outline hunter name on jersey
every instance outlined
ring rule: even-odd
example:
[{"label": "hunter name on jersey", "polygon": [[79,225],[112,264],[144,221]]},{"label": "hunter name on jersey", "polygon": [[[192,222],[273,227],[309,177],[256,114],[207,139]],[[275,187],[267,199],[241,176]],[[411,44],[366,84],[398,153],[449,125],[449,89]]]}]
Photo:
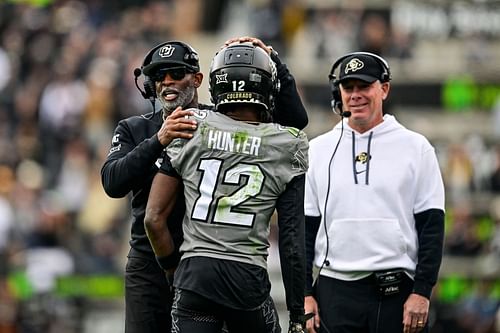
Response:
[{"label": "hunter name on jersey", "polygon": [[207,139],[206,137],[207,148],[217,150],[221,150],[236,153],[258,156],[261,143],[261,138],[256,136],[251,136],[244,132],[231,132],[212,129],[207,131]]}]

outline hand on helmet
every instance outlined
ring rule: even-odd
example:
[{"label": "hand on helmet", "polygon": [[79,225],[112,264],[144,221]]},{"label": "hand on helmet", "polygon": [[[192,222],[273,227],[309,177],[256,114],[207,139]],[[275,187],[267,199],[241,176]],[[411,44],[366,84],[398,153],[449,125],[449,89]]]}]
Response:
[{"label": "hand on helmet", "polygon": [[249,42],[256,46],[260,47],[264,50],[270,55],[273,50],[272,46],[270,46],[266,45],[263,41],[257,38],[248,36],[244,36],[240,37],[234,37],[226,41],[221,49],[230,45],[230,44],[237,43],[242,43]]}]

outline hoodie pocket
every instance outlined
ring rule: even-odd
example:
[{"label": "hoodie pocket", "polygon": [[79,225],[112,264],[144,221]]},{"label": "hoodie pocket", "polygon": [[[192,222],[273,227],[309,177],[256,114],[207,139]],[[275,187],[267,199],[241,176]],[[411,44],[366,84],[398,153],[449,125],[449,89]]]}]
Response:
[{"label": "hoodie pocket", "polygon": [[329,235],[331,239],[331,247],[332,251],[331,255],[334,269],[340,271],[370,271],[387,268],[388,263],[397,263],[398,259],[406,252],[406,248],[403,235],[397,219],[375,218],[370,219],[340,219],[334,220],[329,229]]}]

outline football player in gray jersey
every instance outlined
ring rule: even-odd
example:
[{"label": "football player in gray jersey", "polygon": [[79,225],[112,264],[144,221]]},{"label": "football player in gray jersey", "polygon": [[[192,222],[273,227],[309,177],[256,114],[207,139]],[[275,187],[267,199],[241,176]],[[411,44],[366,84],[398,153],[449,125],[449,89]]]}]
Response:
[{"label": "football player in gray jersey", "polygon": [[[175,296],[172,314],[173,332],[219,332],[225,321],[229,332],[281,332],[276,309],[270,294],[271,289],[267,268],[271,217],[276,208],[278,214],[279,248],[282,273],[290,319],[289,332],[304,332],[304,306],[305,267],[303,195],[308,159],[308,141],[304,132],[272,123],[274,99],[279,89],[275,66],[266,52],[248,43],[229,45],[214,56],[210,72],[210,91],[217,112],[206,110],[178,111],[197,121],[197,128],[191,139],[176,139],[169,146],[159,173],[154,178],[146,209],[145,228],[160,265],[168,266],[169,255],[174,251],[174,243],[165,221],[175,203],[176,193],[183,193],[186,204],[186,211],[183,224],[184,240],[180,250],[182,257],[174,278]],[[170,116],[181,122],[185,119],[175,113]]]}]

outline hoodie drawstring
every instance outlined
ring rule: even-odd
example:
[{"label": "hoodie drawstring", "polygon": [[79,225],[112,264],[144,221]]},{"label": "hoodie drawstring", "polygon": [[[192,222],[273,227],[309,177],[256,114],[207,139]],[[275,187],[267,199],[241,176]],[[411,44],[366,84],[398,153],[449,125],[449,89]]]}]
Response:
[{"label": "hoodie drawstring", "polygon": [[367,166],[365,177],[365,185],[368,185],[369,183],[369,173],[370,169],[371,153],[370,155],[371,148],[371,144],[373,133],[373,131],[371,131],[369,136],[367,150],[368,157]]},{"label": "hoodie drawstring", "polygon": [[[373,130],[369,135],[366,154],[367,154],[366,168],[365,175],[365,185],[369,185],[369,175],[371,156],[370,151],[371,153],[371,143],[373,135]],[[355,136],[355,132],[353,131],[352,131],[352,154],[353,168],[353,172],[354,180],[355,184],[358,184],[357,170],[356,167],[357,160],[356,155]]]},{"label": "hoodie drawstring", "polygon": [[352,154],[353,172],[354,180],[355,184],[358,184],[357,174],[356,167],[356,158],[355,139],[355,133],[356,132],[352,131]]}]

